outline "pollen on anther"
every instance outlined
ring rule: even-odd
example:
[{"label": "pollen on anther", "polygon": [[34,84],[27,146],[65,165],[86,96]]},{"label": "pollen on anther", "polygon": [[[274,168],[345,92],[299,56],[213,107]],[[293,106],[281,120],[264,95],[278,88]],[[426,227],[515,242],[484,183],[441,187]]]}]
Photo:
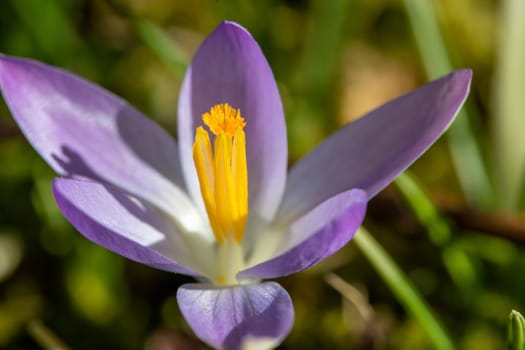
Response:
[{"label": "pollen on anther", "polygon": [[226,103],[213,106],[209,112],[204,113],[202,117],[203,121],[208,127],[213,134],[218,135],[223,133],[234,136],[238,128],[243,129],[246,124],[245,120],[242,117],[239,109],[235,109],[228,104]]}]

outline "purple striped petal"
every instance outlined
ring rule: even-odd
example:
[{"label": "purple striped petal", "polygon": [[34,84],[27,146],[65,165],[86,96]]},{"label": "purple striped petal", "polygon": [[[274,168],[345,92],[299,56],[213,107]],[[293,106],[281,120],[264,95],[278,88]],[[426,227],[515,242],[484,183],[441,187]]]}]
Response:
[{"label": "purple striped petal", "polygon": [[290,230],[284,242],[281,242],[281,255],[240,272],[237,278],[274,278],[289,275],[303,270],[313,265],[342,248],[352,238],[364,219],[366,209],[367,197],[365,191],[354,189],[333,197],[321,204],[291,225]]},{"label": "purple striped petal", "polygon": [[186,211],[193,205],[180,189],[183,183],[176,143],[165,131],[120,98],[99,87],[72,74],[31,60],[0,56],[0,86],[4,97],[15,119],[32,145],[56,172],[65,176],[87,178],[116,185],[138,196],[158,205],[167,211],[180,209]]},{"label": "purple striped petal", "polygon": [[450,74],[386,104],[340,130],[320,145],[293,167],[289,175],[282,203],[276,220],[280,222],[290,222],[333,195],[354,188],[364,189],[370,198],[382,189],[421,155],[448,127],[465,100],[468,93],[472,74],[470,70],[461,70]]},{"label": "purple striped petal", "polygon": [[178,289],[177,296],[180,309],[185,318],[198,337],[211,346],[215,348],[234,350],[239,349],[248,342],[252,342],[257,339],[266,341],[273,340],[275,347],[288,334],[293,324],[294,315],[292,302],[289,295],[279,284],[272,282],[258,284],[240,285],[228,287],[222,287],[198,284],[186,284]]},{"label": "purple striped petal", "polygon": [[[109,185],[89,181],[57,178],[53,183],[53,189],[57,203],[62,212],[75,228],[87,238],[95,243],[127,258],[150,266],[155,268],[172,272],[193,275],[200,275],[191,269],[191,257],[187,255],[187,250],[173,225],[160,214],[156,208]],[[189,267],[181,265],[185,261]]]},{"label": "purple striped petal", "polygon": [[180,153],[184,175],[190,192],[197,203],[202,202],[191,153],[196,127],[202,124],[201,116],[213,106],[220,103],[227,103],[240,110],[247,123],[246,128],[247,158],[249,174],[249,186],[250,214],[255,214],[259,219],[270,220],[274,215],[281,198],[285,182],[287,166],[287,151],[286,128],[280,96],[271,70],[260,48],[249,33],[237,24],[229,22],[223,22],[209,35],[200,48],[194,58],[184,80],[179,99],[179,111],[178,122]]}]

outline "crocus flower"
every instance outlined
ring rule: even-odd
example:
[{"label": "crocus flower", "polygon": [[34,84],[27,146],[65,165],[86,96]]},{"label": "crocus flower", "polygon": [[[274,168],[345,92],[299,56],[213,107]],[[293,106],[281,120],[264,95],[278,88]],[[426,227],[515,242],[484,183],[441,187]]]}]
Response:
[{"label": "crocus flower", "polygon": [[290,297],[279,284],[263,280],[292,274],[307,268],[340,249],[350,240],[363,220],[367,201],[390,182],[428,148],[449,125],[467,96],[471,77],[470,70],[457,71],[388,103],[335,133],[299,162],[287,173],[287,139],[281,99],[271,70],[258,45],[247,31],[236,23],[222,22],[206,39],[195,56],[186,74],[179,97],[177,143],[161,128],[117,96],[74,75],[34,61],[6,56],[0,56],[0,87],[9,108],[30,143],[60,176],[52,182],[56,202],[64,215],[80,233],[92,241],[127,258],[162,270],[194,276],[200,283],[182,285],[176,295],[183,315],[198,337],[213,347],[235,349],[253,341],[264,340],[270,345],[277,345],[291,329],[294,316]]}]

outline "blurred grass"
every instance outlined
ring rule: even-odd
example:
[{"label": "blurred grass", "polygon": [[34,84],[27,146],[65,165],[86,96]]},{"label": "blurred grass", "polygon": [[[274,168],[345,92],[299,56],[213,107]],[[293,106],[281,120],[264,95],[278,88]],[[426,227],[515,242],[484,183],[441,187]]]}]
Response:
[{"label": "blurred grass", "polygon": [[40,345],[43,349],[48,350],[69,350],[70,348],[66,345],[49,329],[41,322],[36,320],[30,322],[28,329],[29,332]]},{"label": "blurred grass", "polygon": [[[403,271],[417,290],[416,304],[425,298],[428,307],[407,308],[384,283],[364,256],[351,245],[316,270],[335,268],[338,275],[358,288],[373,310],[373,320],[365,323],[315,270],[280,280],[293,296],[298,321],[282,348],[319,349],[430,348],[425,327],[442,328],[431,321],[418,322],[432,309],[459,349],[496,349],[504,346],[508,309],[525,309],[525,258],[520,244],[491,236],[482,221],[475,232],[462,229],[455,220],[442,211],[452,206],[456,212],[473,210],[477,206],[495,208],[495,198],[508,198],[501,184],[518,187],[519,180],[508,177],[496,161],[519,162],[519,150],[491,149],[486,136],[493,134],[504,110],[520,99],[517,82],[492,84],[493,72],[518,79],[521,67],[503,66],[505,60],[491,51],[470,49],[469,42],[484,42],[480,33],[500,32],[510,24],[499,3],[483,0],[426,1],[394,0],[337,0],[332,2],[297,0],[268,2],[199,0],[191,3],[171,0],[123,1],[7,0],[0,12],[0,52],[28,56],[73,70],[124,96],[175,134],[177,92],[185,66],[204,36],[223,19],[235,20],[247,27],[261,46],[277,78],[286,112],[292,162],[337,128],[347,105],[361,111],[391,97],[382,87],[408,88],[449,71],[453,65],[476,68],[467,114],[459,117],[449,136],[453,154],[451,163],[443,147],[433,147],[408,176],[401,177],[397,183],[402,195],[387,190],[370,203],[367,226],[391,257],[389,267]],[[18,132],[4,105],[0,109],[0,253],[9,269],[0,281],[0,349],[39,349],[26,327],[31,319],[39,319],[74,349],[140,349],[149,337],[167,328],[173,332],[168,343],[192,336],[180,315],[173,298],[177,286],[190,279],[157,271],[126,261],[84,240],[63,219],[55,206],[49,186],[52,174]],[[519,141],[520,122],[507,124],[504,138],[510,149]],[[513,35],[501,37],[502,57],[520,49]],[[475,31],[458,31],[453,20],[470,25]],[[490,158],[499,172],[492,180],[487,171]],[[491,99],[494,92],[514,101],[508,102]],[[442,335],[442,348],[453,346]],[[10,237],[18,248],[3,241],[3,237]],[[380,269],[387,279],[396,276]],[[19,249],[20,256],[5,254]],[[411,29],[417,41],[408,40]]]},{"label": "blurred grass", "polygon": [[497,58],[498,62],[494,80],[493,93],[495,101],[493,125],[493,138],[494,150],[493,157],[494,161],[493,168],[495,176],[495,183],[498,188],[499,202],[500,206],[508,210],[525,209],[525,184],[525,139],[523,135],[525,128],[525,119],[523,113],[525,102],[523,95],[525,90],[525,68],[523,64],[525,57],[525,23],[521,15],[525,10],[525,2],[518,0],[504,0],[502,4],[502,21]]},{"label": "blurred grass", "polygon": [[440,246],[448,242],[452,237],[452,233],[450,228],[435,206],[432,201],[424,191],[421,186],[407,171],[396,179],[395,184],[399,189],[414,214],[426,228],[428,232],[431,241],[438,246]]},{"label": "blurred grass", "polygon": [[[454,165],[466,199],[472,204],[484,207],[494,206],[495,201],[492,186],[487,169],[486,158],[479,137],[480,123],[476,114],[472,113],[473,105],[468,101],[460,111],[457,118],[448,131],[449,142]],[[430,80],[435,79],[454,69],[443,40],[432,1],[404,0],[408,15],[426,72]],[[473,79],[477,79],[475,73]]]},{"label": "blurred grass", "polygon": [[441,350],[454,349],[452,342],[440,324],[433,315],[429,308],[423,300],[421,296],[414,288],[411,283],[405,276],[396,263],[371,235],[362,227],[357,233],[353,240],[363,253],[374,266],[388,286],[399,300],[419,323],[421,327],[426,331],[434,347]]},{"label": "blurred grass", "polygon": [[65,64],[73,57],[78,56],[84,59],[88,58],[90,55],[78,34],[73,23],[74,19],[68,15],[69,10],[73,10],[72,3],[67,4],[67,2],[55,0],[46,1],[30,0],[9,0],[7,1],[14,11],[17,18],[26,35],[30,36],[32,45],[46,60],[58,65]]},{"label": "blurred grass", "polygon": [[156,24],[144,19],[136,19],[133,25],[138,37],[170,68],[179,79],[182,79],[188,63],[191,59],[184,52],[182,48],[177,45],[176,41],[171,40]]}]

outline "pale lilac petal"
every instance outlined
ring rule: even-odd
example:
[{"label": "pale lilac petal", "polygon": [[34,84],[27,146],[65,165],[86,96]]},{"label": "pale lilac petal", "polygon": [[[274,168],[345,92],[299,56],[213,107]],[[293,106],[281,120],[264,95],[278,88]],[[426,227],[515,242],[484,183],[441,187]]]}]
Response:
[{"label": "pale lilac petal", "polygon": [[386,104],[340,130],[324,142],[294,166],[289,174],[285,191],[276,221],[290,222],[333,195],[354,188],[364,189],[370,198],[382,189],[421,155],[448,127],[465,100],[468,93],[472,74],[470,70],[461,70],[450,74]]},{"label": "pale lilac petal", "polygon": [[186,320],[200,339],[215,348],[234,350],[239,349],[246,341],[250,341],[255,338],[274,339],[277,344],[288,334],[293,324],[294,315],[292,302],[289,295],[279,284],[272,282],[243,285],[225,287],[197,284],[186,284],[178,289],[177,296],[180,309]]},{"label": "pale lilac petal", "polygon": [[354,189],[335,196],[326,201],[292,224],[289,233],[280,244],[281,248],[278,256],[238,273],[238,278],[247,278],[251,277],[262,278],[272,278],[284,276],[306,269],[339,250],[352,238],[364,219],[366,209],[367,197],[365,191]]},{"label": "pale lilac petal", "polygon": [[0,86],[4,97],[15,119],[32,145],[58,174],[81,178],[87,178],[116,185],[169,211],[191,212],[192,204],[180,189],[184,187],[178,157],[178,149],[174,140],[162,129],[120,98],[99,87],[72,74],[34,61],[4,56],[0,56]]},{"label": "pale lilac petal", "polygon": [[250,214],[267,221],[273,217],[281,198],[284,187],[287,167],[287,151],[286,128],[280,96],[271,70],[260,48],[249,33],[237,24],[223,21],[206,39],[195,56],[186,74],[180,94],[178,124],[180,153],[185,179],[190,192],[196,202],[202,202],[191,153],[196,127],[202,124],[201,116],[215,104],[227,103],[240,110],[247,123],[246,128],[247,157],[249,173],[249,186]]},{"label": "pale lilac petal", "polygon": [[53,189],[57,203],[63,214],[80,233],[93,242],[127,258],[159,269],[183,274],[200,275],[193,270],[197,266],[188,255],[184,245],[175,227],[154,207],[149,204],[108,185],[90,181],[57,178],[53,183]]}]

